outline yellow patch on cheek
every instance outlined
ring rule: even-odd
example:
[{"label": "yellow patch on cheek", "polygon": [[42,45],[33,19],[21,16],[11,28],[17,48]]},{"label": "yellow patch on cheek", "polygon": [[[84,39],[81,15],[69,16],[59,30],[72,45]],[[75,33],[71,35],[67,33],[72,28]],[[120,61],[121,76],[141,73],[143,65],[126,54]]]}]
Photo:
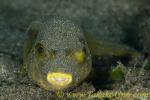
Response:
[{"label": "yellow patch on cheek", "polygon": [[82,51],[78,51],[74,53],[75,59],[80,63],[84,61],[85,57],[85,53],[81,50]]},{"label": "yellow patch on cheek", "polygon": [[56,88],[60,89],[65,87],[69,85],[72,81],[72,74],[65,73],[59,72],[49,72],[47,75],[47,80],[50,84]]}]

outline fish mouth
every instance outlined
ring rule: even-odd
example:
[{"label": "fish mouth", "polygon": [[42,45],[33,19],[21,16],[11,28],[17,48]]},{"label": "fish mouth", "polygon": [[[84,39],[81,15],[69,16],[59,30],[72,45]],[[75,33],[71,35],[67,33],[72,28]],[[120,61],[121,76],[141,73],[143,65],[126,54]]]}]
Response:
[{"label": "fish mouth", "polygon": [[53,87],[57,89],[61,89],[67,87],[72,81],[72,74],[59,72],[49,72],[47,75],[47,80]]}]

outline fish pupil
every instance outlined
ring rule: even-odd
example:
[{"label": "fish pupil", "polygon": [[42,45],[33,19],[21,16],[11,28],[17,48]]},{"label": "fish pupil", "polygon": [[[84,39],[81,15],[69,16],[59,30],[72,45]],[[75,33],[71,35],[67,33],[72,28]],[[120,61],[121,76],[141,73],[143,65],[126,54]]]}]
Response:
[{"label": "fish pupil", "polygon": [[42,47],[40,47],[37,49],[38,53],[43,53],[44,52],[44,48]]}]

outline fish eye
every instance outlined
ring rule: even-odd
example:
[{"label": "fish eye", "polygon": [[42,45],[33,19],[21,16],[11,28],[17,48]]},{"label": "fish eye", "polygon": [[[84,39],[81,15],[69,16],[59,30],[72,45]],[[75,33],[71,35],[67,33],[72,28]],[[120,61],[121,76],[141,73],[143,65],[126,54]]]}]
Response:
[{"label": "fish eye", "polygon": [[37,49],[38,53],[43,53],[44,52],[44,48],[42,47],[38,47]]},{"label": "fish eye", "polygon": [[36,50],[38,57],[46,57],[46,53],[45,52],[44,47],[41,43],[37,43],[35,49],[36,47]]},{"label": "fish eye", "polygon": [[42,44],[38,43],[37,42],[36,49],[38,53],[44,53],[44,46]]}]

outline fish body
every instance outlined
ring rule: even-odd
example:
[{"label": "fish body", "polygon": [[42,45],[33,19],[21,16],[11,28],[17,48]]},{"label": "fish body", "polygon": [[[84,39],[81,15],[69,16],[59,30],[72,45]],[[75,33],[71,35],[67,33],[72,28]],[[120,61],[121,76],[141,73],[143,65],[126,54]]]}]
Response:
[{"label": "fish body", "polygon": [[[48,18],[40,19],[36,21],[32,22],[27,31],[27,38],[25,42],[24,48],[23,59],[23,63],[22,72],[28,74],[28,76],[45,89],[55,91],[60,90],[64,90],[68,89],[72,87],[76,87],[88,77],[90,72],[94,73],[93,72],[94,67],[92,66],[94,61],[92,61],[95,56],[99,58],[104,56],[115,57],[132,56],[130,57],[135,58],[140,55],[139,54],[136,50],[132,49],[125,45],[101,40],[102,39],[96,40],[98,39],[93,38],[93,36],[87,33],[82,34],[84,33],[83,32],[80,27],[73,22],[67,19],[60,17],[57,17],[53,18]],[[100,62],[95,62],[98,63]],[[97,66],[100,67],[102,66]]]}]

